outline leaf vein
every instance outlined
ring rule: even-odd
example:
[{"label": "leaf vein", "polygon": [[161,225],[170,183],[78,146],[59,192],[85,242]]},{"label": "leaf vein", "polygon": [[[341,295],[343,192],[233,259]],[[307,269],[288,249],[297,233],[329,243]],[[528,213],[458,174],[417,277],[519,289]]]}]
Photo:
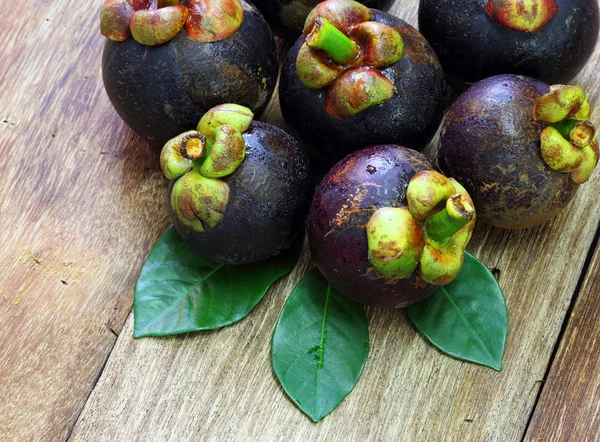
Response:
[{"label": "leaf vein", "polygon": [[459,307],[454,301],[445,287],[441,285],[440,289],[441,288],[444,294],[448,299],[456,310],[461,319],[462,319],[468,328],[472,336],[474,336],[491,359],[493,361],[495,361],[495,357],[491,353],[480,336],[471,325],[467,318],[463,314]]},{"label": "leaf vein", "polygon": [[319,399],[320,375],[324,362],[324,354],[326,335],[326,329],[327,313],[330,295],[331,287],[328,283],[327,288],[322,325],[321,330],[320,349],[318,365],[317,366],[316,389],[316,416],[319,416]]},{"label": "leaf vein", "polygon": [[192,291],[194,290],[215,273],[221,268],[223,267],[223,264],[219,264],[214,270],[209,273],[203,278],[194,286],[173,303],[168,309],[158,316],[143,328],[137,332],[139,333],[143,333],[150,329],[150,327],[170,313],[185,297],[189,296]]}]

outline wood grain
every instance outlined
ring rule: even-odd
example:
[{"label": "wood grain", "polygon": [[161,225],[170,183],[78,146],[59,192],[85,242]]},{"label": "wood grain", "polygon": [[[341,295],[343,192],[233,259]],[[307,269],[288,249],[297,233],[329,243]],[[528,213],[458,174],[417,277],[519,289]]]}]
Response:
[{"label": "wood grain", "polygon": [[[98,32],[98,5],[62,0],[15,6],[14,2],[1,0],[0,39],[4,44],[0,56],[0,226],[0,436],[0,440],[63,440],[72,432],[72,440],[494,440],[507,441],[521,438],[600,218],[596,195],[598,172],[561,216],[543,228],[511,233],[479,225],[470,250],[491,267],[498,268],[510,311],[510,329],[503,373],[446,358],[425,342],[401,311],[369,310],[372,349],[367,368],[356,389],[337,410],[317,425],[311,424],[287,399],[270,370],[269,340],[280,309],[296,281],[311,263],[306,250],[294,274],[276,284],[259,306],[244,321],[222,330],[163,339],[132,340],[132,289],[141,264],[154,241],[166,226],[166,184],[159,173],[156,153],[127,129],[116,115],[103,92],[99,62],[103,42]],[[600,59],[598,51],[578,79],[598,104],[600,89],[594,82]],[[398,0],[393,11],[415,25],[417,0]],[[282,126],[276,99],[265,119]]]},{"label": "wood grain", "polygon": [[2,0],[0,24],[0,150],[0,249],[0,440],[64,440],[70,431],[97,379],[131,308],[133,285],[145,255],[167,224],[164,182],[156,164],[156,154],[122,125],[103,92],[99,61],[103,41],[98,35],[97,7],[88,8],[89,3],[62,0],[29,3],[29,7]]},{"label": "wood grain", "polygon": [[600,304],[597,299],[600,292],[600,245],[598,245],[570,318],[554,362],[544,386],[525,439],[525,441],[600,441],[600,357]]},{"label": "wood grain", "polygon": [[[318,424],[313,424],[295,408],[285,396],[272,373],[269,356],[269,343],[275,321],[292,287],[310,264],[306,253],[293,274],[276,285],[258,307],[242,322],[222,330],[162,339],[132,340],[133,317],[129,318],[101,377],[71,435],[73,441],[116,440],[325,440],[329,441],[366,440],[478,440],[510,441],[522,439],[549,360],[599,222],[600,212],[596,196],[599,179],[597,172],[590,183],[582,187],[575,200],[557,219],[539,228],[513,232],[479,226],[469,249],[489,266],[499,270],[501,284],[506,294],[510,317],[510,326],[504,368],[501,373],[448,358],[434,349],[416,331],[402,311],[369,310],[372,350],[366,369],[356,388],[337,410]],[[593,89],[600,58],[598,50],[578,80],[598,103],[600,88]],[[399,0],[392,11],[412,24],[416,22],[416,0]],[[272,106],[267,120],[282,123],[276,108]]]}]

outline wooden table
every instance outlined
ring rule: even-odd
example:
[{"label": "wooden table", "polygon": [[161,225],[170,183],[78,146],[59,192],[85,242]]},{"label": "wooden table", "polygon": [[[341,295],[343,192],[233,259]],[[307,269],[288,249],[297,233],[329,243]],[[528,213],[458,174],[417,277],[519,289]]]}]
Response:
[{"label": "wooden table", "polygon": [[[158,168],[157,153],[121,123],[102,89],[100,62],[103,40],[98,31],[98,3],[59,0],[28,3],[1,0],[0,34],[2,43],[0,58],[0,250],[0,440],[15,440],[304,440],[503,441],[524,440],[580,441],[597,439],[600,423],[600,303],[597,299],[600,283],[600,251],[598,244],[600,172],[581,188],[574,202],[556,219],[540,228],[511,232],[479,225],[469,250],[497,272],[508,302],[511,323],[502,373],[443,356],[418,333],[402,311],[369,310],[372,350],[364,373],[353,393],[329,417],[314,425],[288,401],[270,369],[269,340],[279,312],[292,287],[311,263],[306,250],[293,274],[277,283],[257,308],[244,321],[222,330],[161,339],[132,340],[132,289],[145,256],[167,225],[167,185]],[[595,82],[600,65],[600,47],[576,81],[585,88],[599,111],[600,86]],[[415,25],[417,0],[398,0],[392,12]],[[263,119],[283,126],[276,97]]]}]

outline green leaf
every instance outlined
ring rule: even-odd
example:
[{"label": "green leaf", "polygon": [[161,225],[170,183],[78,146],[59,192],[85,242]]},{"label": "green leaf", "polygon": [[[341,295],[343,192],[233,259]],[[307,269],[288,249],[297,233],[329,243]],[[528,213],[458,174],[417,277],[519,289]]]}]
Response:
[{"label": "green leaf", "polygon": [[275,373],[287,394],[296,405],[315,422],[321,419],[335,409],[339,404],[353,389],[361,374],[369,353],[369,335],[367,321],[363,305],[344,297],[332,288],[315,268],[297,284],[283,308],[273,334],[271,350],[272,365]]},{"label": "green leaf", "polygon": [[298,238],[289,249],[268,260],[252,264],[236,266],[221,264],[200,256],[184,243],[173,227],[169,227],[157,241],[144,264],[137,282],[134,298],[134,338],[149,336],[163,336],[224,327],[242,319],[257,305],[273,282],[293,269],[299,256],[303,238]]},{"label": "green leaf", "polygon": [[508,326],[508,316],[506,304],[503,294],[495,278],[485,265],[465,251],[465,261],[461,271],[455,280],[448,285],[442,286],[430,297],[406,308],[408,315],[418,329],[426,336],[429,341],[443,352],[455,358],[483,365],[501,371]]}]

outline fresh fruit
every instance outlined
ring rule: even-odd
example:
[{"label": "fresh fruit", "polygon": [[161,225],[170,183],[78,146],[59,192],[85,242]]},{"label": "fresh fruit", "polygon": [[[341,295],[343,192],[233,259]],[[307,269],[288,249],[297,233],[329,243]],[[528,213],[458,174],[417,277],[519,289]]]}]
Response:
[{"label": "fresh fruit", "polygon": [[362,303],[385,307],[403,307],[423,299],[433,293],[435,286],[449,283],[456,277],[463,264],[465,247],[469,240],[475,223],[475,212],[471,199],[461,185],[438,172],[425,156],[413,150],[394,145],[379,145],[356,151],[337,163],[327,174],[318,187],[312,202],[308,220],[308,238],[312,255],[319,269],[332,286],[345,295]]},{"label": "fresh fruit", "polygon": [[[264,15],[265,18],[274,29],[286,36],[296,38],[302,31],[306,19],[312,9],[317,6],[320,0],[255,0],[254,3]],[[392,6],[395,0],[362,0],[359,2],[370,8],[386,11]]]},{"label": "fresh fruit", "polygon": [[291,49],[284,64],[279,86],[280,102],[284,118],[308,143],[312,155],[323,162],[331,164],[356,149],[375,144],[396,143],[421,150],[433,136],[441,121],[444,109],[446,86],[443,73],[433,50],[416,30],[401,20],[389,14],[370,9],[352,0],[328,0],[316,6],[307,19],[303,36],[298,39]]},{"label": "fresh fruit", "polygon": [[511,73],[531,76],[551,84],[568,82],[581,70],[593,52],[598,36],[600,21],[597,0],[460,0],[421,0],[419,7],[419,29],[431,44],[450,80],[454,82],[474,82],[493,75]]},{"label": "fresh fruit", "polygon": [[598,143],[593,126],[590,122],[590,104],[580,86],[550,86],[532,78],[501,74],[476,83],[464,92],[451,107],[443,126],[439,154],[439,163],[443,171],[459,180],[471,195],[477,208],[479,219],[495,226],[512,229],[530,227],[546,222],[557,214],[573,197],[579,185],[588,179],[598,160]]},{"label": "fresh fruit", "polygon": [[223,102],[233,101],[249,108],[258,115],[264,110],[273,92],[277,78],[278,66],[275,43],[270,29],[256,8],[243,0],[188,0],[179,5],[177,1],[135,0],[107,0],[101,11],[101,31],[108,39],[105,45],[102,62],[103,80],[108,95],[119,116],[136,132],[158,146],[195,124],[208,109]]},{"label": "fresh fruit", "polygon": [[292,137],[277,127],[253,120],[253,113],[247,108],[233,104],[223,104],[212,109],[203,116],[195,130],[182,133],[165,144],[161,153],[161,167],[165,176],[174,182],[170,195],[172,221],[179,235],[200,254],[221,263],[232,264],[243,264],[267,259],[288,246],[303,227],[314,185],[306,154]]}]

